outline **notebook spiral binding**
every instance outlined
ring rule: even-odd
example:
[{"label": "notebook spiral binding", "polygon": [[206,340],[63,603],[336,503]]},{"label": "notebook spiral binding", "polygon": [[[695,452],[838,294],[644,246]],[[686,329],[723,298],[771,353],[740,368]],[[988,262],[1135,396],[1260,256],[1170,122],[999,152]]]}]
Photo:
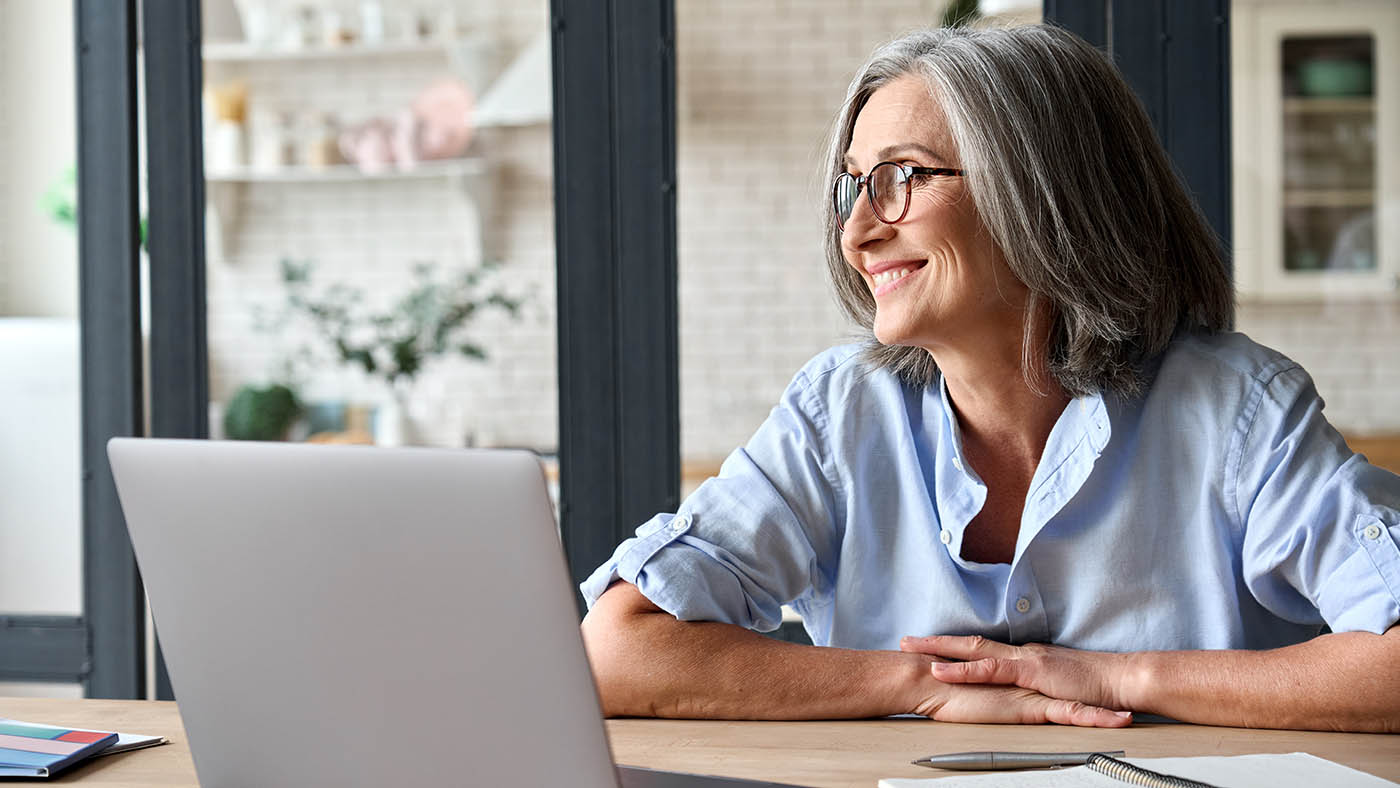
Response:
[{"label": "notebook spiral binding", "polygon": [[1085,765],[1090,769],[1123,782],[1150,788],[1218,788],[1208,783],[1156,772],[1103,754],[1093,754],[1086,760]]}]

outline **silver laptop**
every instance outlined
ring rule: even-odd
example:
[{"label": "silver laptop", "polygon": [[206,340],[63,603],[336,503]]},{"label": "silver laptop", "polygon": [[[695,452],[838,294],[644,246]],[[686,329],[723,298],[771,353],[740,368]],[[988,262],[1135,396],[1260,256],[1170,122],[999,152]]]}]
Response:
[{"label": "silver laptop", "polygon": [[108,444],[110,462],[202,786],[568,785],[589,788],[756,785],[760,784],[614,766],[578,627],[574,598],[538,459],[524,451],[381,449],[236,442],[115,439]]}]

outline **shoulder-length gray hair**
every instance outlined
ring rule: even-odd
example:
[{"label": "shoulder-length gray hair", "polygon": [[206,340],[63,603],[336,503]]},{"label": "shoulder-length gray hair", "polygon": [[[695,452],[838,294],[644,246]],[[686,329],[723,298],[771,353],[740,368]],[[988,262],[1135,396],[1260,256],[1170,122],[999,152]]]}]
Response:
[{"label": "shoulder-length gray hair", "polygon": [[[981,221],[1003,253],[1011,272],[1030,289],[1022,346],[1023,375],[1034,390],[1040,390],[1038,373],[1045,368],[1073,397],[1104,390],[1132,396],[1143,390],[1143,363],[1162,352],[1179,330],[1222,330],[1231,324],[1234,298],[1220,243],[1175,174],[1142,106],[1106,56],[1070,32],[1049,24],[999,29],[944,28],[911,33],[878,48],[852,82],[830,137],[826,185],[842,172],[857,115],[877,89],[907,74],[922,77],[945,113]],[[830,198],[825,210],[826,254],[838,302],[855,322],[869,331],[873,325],[876,304],[861,277],[846,263]],[[917,347],[881,345],[870,332],[864,358],[915,385],[930,385],[938,369],[929,353]],[[1049,320],[1048,345],[1036,346],[1036,324]]]}]

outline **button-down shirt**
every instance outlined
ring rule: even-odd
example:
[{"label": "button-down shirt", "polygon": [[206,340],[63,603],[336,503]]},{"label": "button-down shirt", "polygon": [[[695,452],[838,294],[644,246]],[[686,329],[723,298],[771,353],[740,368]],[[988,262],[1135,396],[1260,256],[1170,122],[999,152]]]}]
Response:
[{"label": "button-down shirt", "polygon": [[778,627],[784,603],[799,611],[814,644],[893,650],[904,635],[977,634],[1009,643],[1046,642],[1092,650],[1267,648],[1304,641],[1325,630],[1383,632],[1400,618],[1400,478],[1354,455],[1322,415],[1323,402],[1299,365],[1237,333],[1180,337],[1148,368],[1149,386],[1141,396],[1093,395],[1070,401],[1051,431],[1026,499],[1011,563],[970,562],[961,556],[965,531],[986,500],[987,488],[963,454],[958,423],[943,383],[917,388],[863,362],[854,346],[832,348],[804,365],[755,436],[679,507],[646,522],[580,587],[590,605],[617,579],[632,583],[652,602],[680,619],[721,621],[765,631]]}]

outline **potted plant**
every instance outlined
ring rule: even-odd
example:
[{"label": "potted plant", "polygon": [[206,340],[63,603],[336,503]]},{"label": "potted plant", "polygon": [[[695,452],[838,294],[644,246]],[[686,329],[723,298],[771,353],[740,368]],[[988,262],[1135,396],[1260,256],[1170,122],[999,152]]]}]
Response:
[{"label": "potted plant", "polygon": [[299,321],[310,328],[320,352],[303,345],[294,356],[307,363],[328,354],[333,362],[356,367],[369,376],[383,381],[389,396],[375,416],[375,442],[387,445],[411,441],[406,402],[415,380],[432,360],[454,356],[479,361],[487,360],[487,350],[468,333],[470,322],[484,312],[495,310],[516,317],[523,302],[500,290],[486,287],[486,279],[499,265],[490,262],[441,276],[433,263],[420,263],[413,267],[413,282],[407,291],[383,308],[367,306],[364,291],[339,283],[318,289],[312,281],[312,263],[282,260],[281,277],[286,293],[281,313],[270,322],[264,321],[265,330],[280,331],[288,322]]},{"label": "potted plant", "polygon": [[292,426],[304,410],[296,396],[288,386],[281,384],[272,384],[265,387],[246,385],[240,387],[230,401],[223,415],[223,426],[226,437],[238,440],[251,440],[274,441],[287,439]]}]

